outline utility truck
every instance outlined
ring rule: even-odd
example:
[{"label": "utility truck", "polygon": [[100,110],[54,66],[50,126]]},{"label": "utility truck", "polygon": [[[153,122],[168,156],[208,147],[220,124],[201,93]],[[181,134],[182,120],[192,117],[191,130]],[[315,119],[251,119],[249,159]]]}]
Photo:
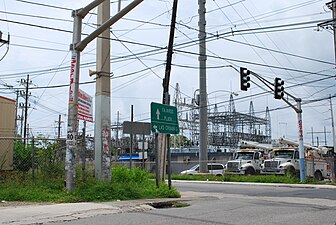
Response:
[{"label": "utility truck", "polygon": [[261,166],[262,162],[263,152],[258,149],[244,149],[236,152],[234,154],[233,160],[229,160],[226,164],[224,170],[224,174],[229,175],[227,174],[246,175],[253,175],[259,173],[260,173]]},{"label": "utility truck", "polygon": [[270,159],[264,160],[264,161],[261,167],[261,174],[273,174],[282,175],[289,174],[294,175],[299,174],[300,169],[299,166],[299,151],[293,148],[277,148],[279,149],[275,149],[269,153],[270,157]]},{"label": "utility truck", "polygon": [[[267,174],[284,175],[286,174],[295,176],[299,176],[300,172],[299,157],[299,151],[294,148],[279,148],[273,150],[270,154],[270,159],[265,160],[261,167],[261,174]],[[320,157],[316,154],[312,154],[305,157],[305,166],[306,176],[311,177],[319,181],[326,179],[331,179],[331,163],[326,158]]]},{"label": "utility truck", "polygon": [[311,177],[318,181],[321,181],[325,179],[329,179],[329,181],[332,177],[332,162],[333,158],[326,158],[318,156],[312,155],[305,157],[305,164],[306,176]]}]

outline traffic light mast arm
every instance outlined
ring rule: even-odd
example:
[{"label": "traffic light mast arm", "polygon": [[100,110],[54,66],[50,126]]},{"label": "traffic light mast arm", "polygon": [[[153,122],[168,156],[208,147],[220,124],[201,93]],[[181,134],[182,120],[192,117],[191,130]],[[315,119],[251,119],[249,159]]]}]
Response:
[{"label": "traffic light mast arm", "polygon": [[257,74],[252,71],[249,73],[255,77],[264,84],[272,91],[274,91],[273,87],[272,89],[272,84],[267,80],[263,78]]},{"label": "traffic light mast arm", "polygon": [[[250,74],[257,78],[260,81],[267,86],[270,90],[274,92],[274,88],[272,87],[272,83],[267,80],[263,78],[259,75],[251,71]],[[291,107],[298,113],[301,113],[302,111],[301,107],[300,109],[295,106],[286,99],[283,97],[280,98]],[[296,101],[294,102],[301,102],[301,99],[296,97],[289,93],[285,91],[283,91],[286,95],[292,98]]]},{"label": "traffic light mast arm", "polygon": [[[305,162],[304,157],[305,155],[303,145],[303,134],[302,117],[301,98],[297,98],[289,93],[284,91],[284,81],[280,80],[282,79],[277,77],[275,79],[274,88],[272,88],[272,84],[268,81],[257,74],[251,71],[250,70],[250,74],[257,78],[259,80],[275,93],[275,98],[277,99],[281,99],[291,107],[294,109],[297,114],[299,133],[298,131],[299,137],[299,152],[300,174],[300,181],[304,183],[306,178],[305,173]],[[284,98],[284,94],[285,94],[295,100],[297,106],[295,106],[288,101],[289,100]],[[279,94],[275,92],[280,92],[280,94]]]}]

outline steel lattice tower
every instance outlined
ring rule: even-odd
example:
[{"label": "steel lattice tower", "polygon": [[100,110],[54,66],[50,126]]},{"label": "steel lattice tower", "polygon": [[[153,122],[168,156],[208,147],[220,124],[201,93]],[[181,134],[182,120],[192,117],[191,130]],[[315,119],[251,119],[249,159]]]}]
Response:
[{"label": "steel lattice tower", "polygon": [[265,127],[265,131],[267,142],[267,143],[271,143],[271,121],[270,112],[268,106],[266,107],[266,111],[265,120],[267,121]]}]

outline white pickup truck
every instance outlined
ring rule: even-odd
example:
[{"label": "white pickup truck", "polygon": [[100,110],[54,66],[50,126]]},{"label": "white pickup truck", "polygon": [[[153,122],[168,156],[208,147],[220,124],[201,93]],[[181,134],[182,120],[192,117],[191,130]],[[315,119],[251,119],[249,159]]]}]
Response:
[{"label": "white pickup truck", "polygon": [[234,159],[233,160],[229,160],[225,166],[224,173],[225,174],[247,175],[253,175],[259,173],[260,171],[261,166],[262,162],[262,157],[263,153],[259,150],[253,149],[243,149],[245,150],[241,150],[237,151],[234,155]]}]

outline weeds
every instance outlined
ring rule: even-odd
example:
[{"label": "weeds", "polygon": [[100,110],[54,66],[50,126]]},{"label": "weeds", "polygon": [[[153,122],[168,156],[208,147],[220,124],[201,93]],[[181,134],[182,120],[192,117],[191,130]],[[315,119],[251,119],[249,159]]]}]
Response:
[{"label": "weeds", "polygon": [[180,197],[180,194],[173,187],[170,191],[167,185],[162,183],[159,188],[157,188],[154,181],[150,179],[148,173],[138,168],[130,169],[123,167],[114,167],[112,170],[112,181],[101,181],[89,176],[82,179],[77,179],[76,187],[74,191],[75,192],[67,193],[64,187],[64,182],[63,178],[55,177],[50,176],[47,180],[43,175],[37,176],[33,181],[29,176],[24,179],[21,179],[22,173],[13,173],[6,179],[4,178],[0,184],[0,200],[11,201],[49,202],[78,202],[89,201],[98,202],[120,200],[142,199],[149,198],[171,198]]}]

